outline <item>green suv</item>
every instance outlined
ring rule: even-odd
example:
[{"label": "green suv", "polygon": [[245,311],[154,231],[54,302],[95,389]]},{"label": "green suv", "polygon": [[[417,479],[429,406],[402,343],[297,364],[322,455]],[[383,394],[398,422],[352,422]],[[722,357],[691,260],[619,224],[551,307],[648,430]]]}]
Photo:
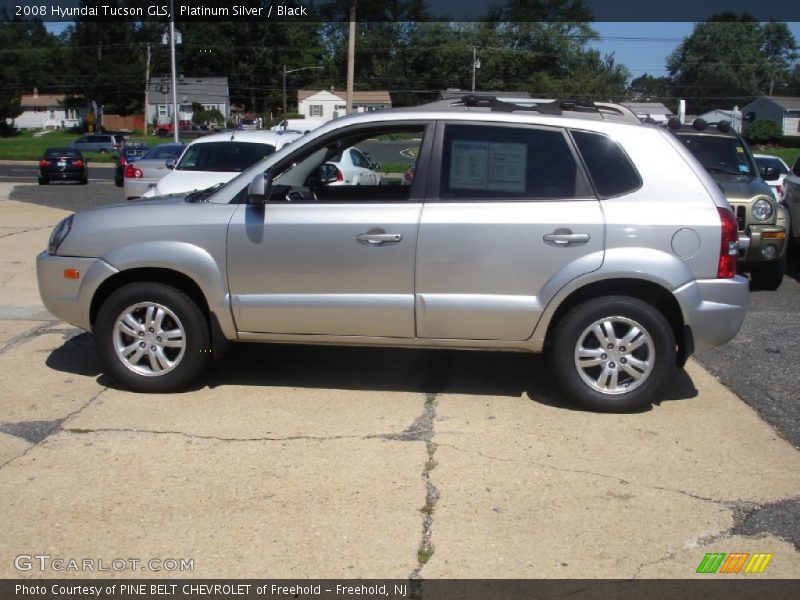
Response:
[{"label": "green suv", "polygon": [[724,193],[736,216],[739,239],[739,266],[745,271],[749,271],[753,287],[773,290],[779,287],[783,279],[787,257],[787,233],[789,226],[789,215],[785,207],[777,202],[766,180],[776,179],[779,175],[775,169],[768,169],[762,174],[759,170],[747,143],[724,121],[712,127],[699,118],[691,125],[681,125],[677,118],[672,118],[668,125],[675,135],[692,153],[715,180]]}]

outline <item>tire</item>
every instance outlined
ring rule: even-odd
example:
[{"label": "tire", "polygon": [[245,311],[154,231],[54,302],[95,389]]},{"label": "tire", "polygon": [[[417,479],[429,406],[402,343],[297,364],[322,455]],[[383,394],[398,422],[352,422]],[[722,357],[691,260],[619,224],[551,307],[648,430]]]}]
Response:
[{"label": "tire", "polygon": [[[585,408],[601,412],[628,412],[646,409],[663,394],[668,377],[676,367],[676,343],[672,329],[663,314],[649,303],[627,296],[607,296],[584,302],[569,311],[557,325],[552,338],[551,357],[557,382],[562,390],[572,399]],[[606,322],[611,324],[614,334],[597,336],[596,331],[604,335]],[[627,340],[637,346],[632,349],[624,343],[628,334],[633,336]],[[593,360],[599,364],[590,365]],[[640,333],[633,331],[634,326]]]},{"label": "tire", "polygon": [[[114,292],[104,301],[97,315],[95,326],[96,347],[105,371],[124,387],[137,392],[170,392],[182,389],[194,382],[209,365],[212,359],[209,327],[205,316],[196,303],[183,292],[165,284],[149,282],[138,282],[125,285]],[[157,320],[161,317],[162,331],[172,336],[158,336]],[[159,349],[163,360],[159,360],[151,348]],[[148,315],[154,331],[147,331]]]},{"label": "tire", "polygon": [[787,259],[787,253],[785,252],[783,257],[777,260],[753,266],[750,270],[752,286],[762,290],[777,290],[782,283],[786,267]]},{"label": "tire", "polygon": [[49,180],[43,177],[39,177],[38,180],[38,184],[41,185],[47,185],[49,184]]},{"label": "tire", "polygon": [[80,181],[81,186],[82,185],[86,185],[89,183],[88,176],[84,176]]}]

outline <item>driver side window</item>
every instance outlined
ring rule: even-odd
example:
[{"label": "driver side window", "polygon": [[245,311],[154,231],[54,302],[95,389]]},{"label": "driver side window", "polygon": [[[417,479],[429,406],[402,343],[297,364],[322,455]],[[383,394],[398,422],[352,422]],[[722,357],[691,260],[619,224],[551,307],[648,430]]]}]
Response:
[{"label": "driver side window", "polygon": [[287,163],[277,165],[273,179],[270,203],[278,202],[303,203],[325,202],[330,203],[397,202],[407,201],[411,196],[412,186],[404,183],[404,176],[418,157],[424,138],[424,126],[417,125],[404,127],[393,125],[385,128],[344,132],[339,137],[325,139],[320,144],[305,149],[302,154],[290,157]]}]

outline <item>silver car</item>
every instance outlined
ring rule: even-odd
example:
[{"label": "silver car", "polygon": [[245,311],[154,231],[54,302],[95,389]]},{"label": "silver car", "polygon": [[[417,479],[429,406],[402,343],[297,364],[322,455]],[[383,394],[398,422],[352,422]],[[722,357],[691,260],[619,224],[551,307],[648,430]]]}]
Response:
[{"label": "silver car", "polygon": [[124,172],[123,187],[124,198],[128,200],[140,197],[156,186],[161,179],[171,172],[170,169],[186,147],[183,143],[172,143],[159,144],[152,148],[141,158],[133,163],[127,165]]},{"label": "silver car", "polygon": [[[98,352],[106,371],[128,389],[145,392],[173,391],[189,385],[234,341],[507,350],[549,354],[562,393],[594,411],[640,410],[659,398],[693,350],[725,343],[737,334],[745,315],[749,284],[736,273],[738,241],[735,217],[717,185],[679,141],[659,127],[639,124],[632,113],[616,105],[553,103],[523,106],[468,97],[453,105],[371,112],[336,119],[268,157],[224,185],[193,193],[106,207],[70,216],[57,225],[37,264],[40,291],[46,307],[57,317],[94,333]],[[416,140],[417,167],[412,185],[325,186],[323,165],[344,149],[389,133]]]}]

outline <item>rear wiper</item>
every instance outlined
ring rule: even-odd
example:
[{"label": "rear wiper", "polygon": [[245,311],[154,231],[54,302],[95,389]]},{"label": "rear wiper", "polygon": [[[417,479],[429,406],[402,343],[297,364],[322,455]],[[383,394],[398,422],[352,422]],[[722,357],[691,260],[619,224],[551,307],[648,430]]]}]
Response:
[{"label": "rear wiper", "polygon": [[226,184],[224,182],[220,182],[208,188],[194,192],[189,194],[185,197],[185,201],[190,203],[199,202],[204,200],[210,196],[220,188]]}]

